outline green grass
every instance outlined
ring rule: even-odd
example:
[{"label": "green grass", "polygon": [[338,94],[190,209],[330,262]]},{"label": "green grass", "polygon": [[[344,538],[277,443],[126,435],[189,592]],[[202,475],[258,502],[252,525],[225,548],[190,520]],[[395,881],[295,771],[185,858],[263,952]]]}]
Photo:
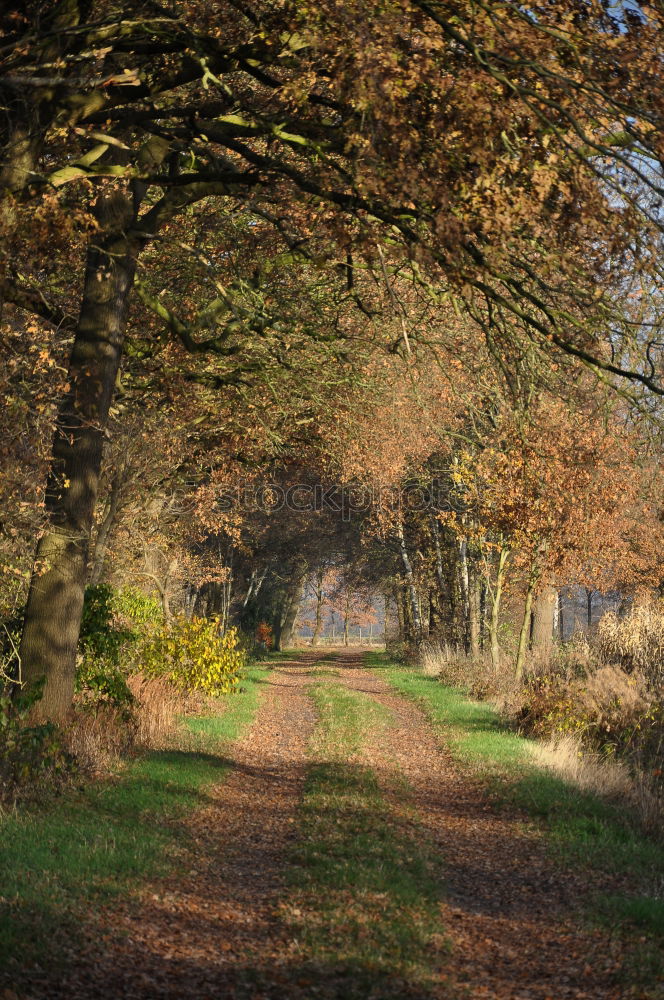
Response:
[{"label": "green grass", "polygon": [[319,684],[314,687],[312,692],[318,714],[319,724],[316,729],[312,741],[312,751],[331,760],[337,758],[343,762],[357,754],[370,734],[375,731],[384,731],[390,725],[392,718],[391,712],[366,694],[351,691],[338,685]]},{"label": "green grass", "polygon": [[624,809],[578,788],[534,763],[529,748],[533,744],[509,729],[490,705],[473,701],[464,694],[418,672],[394,665],[386,654],[367,653],[365,663],[372,669],[378,671],[395,690],[418,703],[435,726],[459,763],[486,782],[487,791],[497,802],[514,806],[543,823],[550,846],[568,863],[581,863],[601,871],[622,872],[631,877],[635,895],[599,897],[591,902],[592,912],[615,925],[621,924],[664,938],[664,902],[661,897],[664,868],[664,846],[642,834]]},{"label": "green grass", "polygon": [[435,980],[437,959],[448,949],[441,934],[438,907],[440,881],[437,857],[425,838],[401,828],[385,801],[373,771],[361,762],[362,747],[370,733],[386,734],[392,715],[368,696],[333,685],[321,684],[312,689],[320,719],[312,740],[312,752],[318,760],[310,767],[300,814],[301,836],[292,877],[293,889],[286,917],[302,946],[316,975],[317,995],[347,998],[429,996],[428,985]]},{"label": "green grass", "polygon": [[263,663],[280,662],[287,660],[291,660],[295,658],[298,652],[294,649],[278,650],[269,650],[264,656]]},{"label": "green grass", "polygon": [[186,814],[207,802],[207,789],[223,777],[228,767],[223,755],[224,744],[237,738],[250,722],[257,707],[264,669],[250,668],[241,692],[229,698],[222,716],[189,718],[183,748],[152,752],[130,763],[117,778],[88,784],[38,808],[5,817],[0,823],[0,972],[54,960],[63,941],[72,949],[83,915],[116,895],[128,893],[143,882],[186,865],[187,837],[181,821]]}]

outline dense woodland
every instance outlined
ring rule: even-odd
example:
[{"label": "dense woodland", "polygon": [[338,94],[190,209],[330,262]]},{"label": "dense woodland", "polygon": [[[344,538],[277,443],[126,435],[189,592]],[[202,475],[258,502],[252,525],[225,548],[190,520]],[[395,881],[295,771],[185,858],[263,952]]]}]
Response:
[{"label": "dense woodland", "polygon": [[[661,586],[661,141],[660,17],[656,6],[569,2],[523,9],[509,3],[258,4],[49,3],[12,6],[3,14],[2,314],[3,336],[2,613],[20,626],[16,649],[24,691],[44,683],[38,714],[61,721],[72,704],[85,585],[131,586],[159,598],[164,616],[215,613],[249,631],[262,622],[273,629],[277,646],[288,642],[304,585],[334,565],[341,581],[386,597],[398,611],[400,637],[415,646],[429,636],[500,663],[504,597],[523,606],[513,656],[520,677],[530,648],[550,649],[557,587],[577,583],[634,599]],[[283,491],[305,484],[294,504],[270,501],[270,484]]]}]

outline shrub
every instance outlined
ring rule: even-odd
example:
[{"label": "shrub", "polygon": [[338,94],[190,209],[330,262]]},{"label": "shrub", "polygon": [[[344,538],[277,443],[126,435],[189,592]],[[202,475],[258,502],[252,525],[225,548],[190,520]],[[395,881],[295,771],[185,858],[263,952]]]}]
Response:
[{"label": "shrub", "polygon": [[121,627],[125,627],[135,632],[144,633],[163,624],[164,619],[163,610],[160,602],[155,598],[134,587],[124,587],[114,591],[112,604],[115,622]]},{"label": "shrub", "polygon": [[137,636],[132,629],[120,625],[116,622],[114,602],[117,593],[109,584],[100,584],[86,588],[79,641],[79,648],[84,658],[93,659],[102,659],[110,664],[117,665],[123,648],[129,643],[136,641]]},{"label": "shrub", "polygon": [[410,665],[419,663],[419,648],[415,645],[400,639],[388,639],[386,642],[386,652],[393,661]]},{"label": "shrub", "polygon": [[516,721],[520,729],[524,732],[537,737],[547,738],[564,734],[581,734],[589,728],[593,717],[578,699],[578,693],[563,675],[551,672],[529,679],[523,689],[520,707],[516,714]]},{"label": "shrub", "polygon": [[193,617],[190,621],[183,616],[174,619],[145,641],[137,661],[140,668],[147,676],[168,678],[178,690],[197,691],[215,697],[234,691],[238,684],[242,670],[246,663],[246,653],[240,648],[237,630],[231,627],[224,635],[219,635],[219,620]]},{"label": "shrub", "polygon": [[587,747],[621,755],[634,752],[638,747],[640,757],[652,757],[655,746],[660,747],[663,713],[662,705],[655,699],[643,675],[638,672],[628,673],[617,665],[603,665],[589,672],[585,677],[567,678],[563,675],[552,673],[532,679],[524,688],[523,703],[518,719],[522,729],[538,737],[557,737],[563,734],[578,734]]},{"label": "shrub", "polygon": [[80,635],[80,648],[83,655],[100,657],[110,663],[118,664],[124,651],[139,640],[142,634],[163,623],[163,615],[158,601],[134,588],[116,589],[107,584],[100,584],[86,588]]},{"label": "shrub", "polygon": [[11,699],[7,696],[0,697],[0,785],[4,797],[15,795],[27,786],[34,787],[46,785],[53,786],[54,780],[63,779],[73,771],[75,763],[73,757],[67,752],[60,731],[51,723],[32,725],[27,722],[30,710],[41,695],[41,690],[35,690],[29,696],[19,695]]},{"label": "shrub", "polygon": [[255,643],[261,648],[267,650],[272,649],[273,641],[272,627],[268,624],[264,622],[260,622],[256,628],[255,635]]},{"label": "shrub", "polygon": [[111,708],[118,711],[125,721],[129,722],[134,699],[126,679],[127,666],[122,667],[122,660],[129,657],[143,636],[164,620],[159,603],[135,588],[116,589],[107,584],[100,584],[86,588],[79,646],[81,657],[78,668],[75,688],[79,697],[79,706],[94,712]]},{"label": "shrub", "polygon": [[4,684],[10,684],[17,680],[19,672],[19,657],[18,653],[23,623],[23,614],[22,612],[0,622],[0,687]]},{"label": "shrub", "polygon": [[78,666],[75,683],[75,692],[79,695],[78,706],[92,713],[108,707],[117,711],[129,722],[134,699],[126,678],[118,666],[101,657],[97,658],[86,656]]},{"label": "shrub", "polygon": [[483,654],[480,658],[475,659],[456,646],[435,640],[431,640],[422,644],[419,651],[419,663],[425,675],[439,678],[443,684],[462,689],[473,697],[491,700],[501,709],[513,704],[515,695],[519,688],[511,665],[504,659],[496,672],[488,654]]}]

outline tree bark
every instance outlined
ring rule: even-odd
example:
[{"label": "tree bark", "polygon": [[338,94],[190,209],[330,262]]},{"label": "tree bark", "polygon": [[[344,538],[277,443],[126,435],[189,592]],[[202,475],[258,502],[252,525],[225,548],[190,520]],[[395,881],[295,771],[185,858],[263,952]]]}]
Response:
[{"label": "tree bark", "polygon": [[43,679],[45,687],[34,716],[61,722],[66,716],[72,700],[76,666],[76,656],[88,563],[88,550],[98,489],[104,434],[122,352],[129,294],[137,261],[124,235],[116,233],[98,238],[88,252],[82,304],[69,367],[69,388],[57,416],[51,468],[47,484],[45,504],[48,521],[38,546],[27,603],[20,652],[22,681],[28,691],[35,690]]},{"label": "tree bark", "polygon": [[297,614],[304,591],[306,580],[307,566],[303,565],[295,570],[291,586],[289,590],[284,610],[275,633],[275,650],[281,650],[290,644]]},{"label": "tree bark", "polygon": [[344,607],[344,644],[347,648],[349,644],[349,623],[350,613],[351,593],[349,587],[346,592],[346,597]]},{"label": "tree bark", "polygon": [[121,492],[120,478],[118,474],[112,481],[110,495],[104,516],[99,525],[96,536],[89,580],[89,585],[95,585],[100,582],[104,568],[109,538],[117,517]]},{"label": "tree bark", "polygon": [[395,588],[395,597],[394,597],[397,616],[397,625],[399,640],[403,642],[406,638],[406,618],[403,597],[401,588],[398,584]]},{"label": "tree bark", "polygon": [[496,573],[496,581],[491,604],[491,613],[489,630],[491,659],[493,668],[496,673],[500,668],[500,662],[501,654],[498,635],[500,610],[503,590],[506,567],[509,551],[506,546],[501,546]]},{"label": "tree bark", "polygon": [[422,626],[420,614],[418,596],[411,561],[405,541],[403,526],[400,521],[397,528],[397,537],[403,567],[406,587],[412,621],[412,634],[411,638],[418,642],[422,639]]},{"label": "tree bark", "polygon": [[470,639],[471,625],[470,589],[469,572],[467,550],[467,542],[463,538],[459,543],[458,550],[459,560],[458,564],[459,568],[459,577],[463,614],[463,625],[462,630],[464,649],[467,655],[471,650],[471,637]]},{"label": "tree bark", "polygon": [[534,604],[534,614],[532,640],[533,652],[539,660],[544,661],[550,657],[553,645],[554,620],[558,597],[557,590],[553,585],[545,585],[540,589]]},{"label": "tree bark", "polygon": [[562,592],[559,592],[558,599],[558,634],[560,641],[564,641],[564,612],[563,597]]},{"label": "tree bark", "polygon": [[325,571],[323,567],[319,567],[316,576],[316,586],[315,590],[316,600],[316,611],[315,624],[312,636],[311,643],[312,647],[317,647],[323,624],[323,602],[324,598],[323,583]]},{"label": "tree bark", "polygon": [[474,571],[469,574],[468,613],[468,638],[469,652],[474,661],[480,658],[480,587],[479,582]]},{"label": "tree bark", "polygon": [[479,638],[480,650],[484,653],[486,639],[487,625],[487,583],[484,579],[479,582]]},{"label": "tree bark", "polygon": [[524,613],[520,632],[515,669],[515,673],[516,679],[520,681],[523,677],[525,664],[525,660],[527,647],[531,624],[531,617],[533,600],[539,577],[539,571],[535,563],[531,570],[529,577],[524,606]]}]

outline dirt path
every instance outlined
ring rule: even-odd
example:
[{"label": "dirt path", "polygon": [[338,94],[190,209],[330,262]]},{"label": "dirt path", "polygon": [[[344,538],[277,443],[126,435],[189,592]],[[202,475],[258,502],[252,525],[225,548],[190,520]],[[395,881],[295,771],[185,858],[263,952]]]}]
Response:
[{"label": "dirt path", "polygon": [[[288,961],[290,946],[279,923],[278,904],[284,893],[284,866],[296,829],[295,820],[305,775],[307,743],[316,719],[306,688],[310,681],[304,668],[324,655],[305,652],[294,662],[281,664],[270,672],[257,716],[247,735],[228,751],[232,771],[219,786],[210,791],[208,804],[187,821],[187,838],[193,849],[188,871],[176,873],[119,908],[114,907],[101,917],[107,933],[103,944],[95,934],[66,980],[30,995],[39,998],[146,1000],[153,998],[191,998],[195,1000],[284,996],[280,966]],[[272,980],[271,988],[263,986],[267,975]]]},{"label": "dirt path", "polygon": [[[393,693],[383,680],[361,668],[358,660],[350,655],[334,664],[342,670],[341,681],[351,689],[367,693],[392,711],[395,724],[389,735],[389,746],[383,740],[367,748],[367,756],[389,796],[395,769],[406,777],[410,790],[406,804],[415,808],[419,823],[440,850],[445,862],[445,900],[441,906],[442,921],[453,946],[448,979],[455,993],[489,1000],[618,1000],[627,994],[615,984],[616,944],[600,932],[582,931],[570,917],[577,903],[602,887],[585,872],[566,870],[552,865],[541,837],[516,811],[495,811],[476,782],[461,773],[417,706]],[[391,795],[396,812],[404,808],[403,795]]]},{"label": "dirt path", "polygon": [[[186,832],[194,851],[187,858],[188,869],[150,887],[133,900],[106,910],[67,979],[29,994],[30,1000],[57,1000],[180,998],[194,1000],[260,1000],[316,997],[316,984],[298,983],[299,945],[289,936],[280,917],[280,906],[288,897],[287,872],[289,855],[297,835],[296,818],[305,780],[307,744],[316,720],[307,688],[314,678],[309,669],[324,653],[307,651],[295,662],[281,664],[270,673],[255,722],[244,738],[229,751],[232,769],[201,810],[187,820]],[[614,1000],[627,995],[612,985],[615,960],[610,940],[578,928],[565,915],[589,888],[584,874],[555,869],[547,859],[541,839],[523,825],[521,816],[495,812],[472,780],[461,775],[418,708],[390,691],[380,678],[361,668],[361,654],[347,651],[330,664],[339,676],[325,676],[325,683],[338,682],[378,700],[393,712],[394,727],[366,748],[366,760],[377,772],[400,823],[413,824],[437,845],[446,863],[446,884],[440,919],[452,945],[446,982],[441,982],[440,996],[510,1000]],[[405,776],[411,790],[395,792],[395,770]]]}]

